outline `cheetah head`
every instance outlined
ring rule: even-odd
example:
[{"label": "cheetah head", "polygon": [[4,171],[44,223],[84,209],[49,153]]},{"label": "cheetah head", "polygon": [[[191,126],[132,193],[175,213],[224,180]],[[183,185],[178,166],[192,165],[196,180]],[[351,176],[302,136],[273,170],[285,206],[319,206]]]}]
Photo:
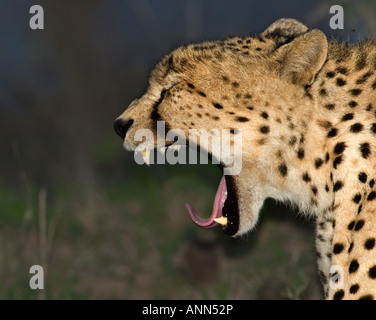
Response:
[{"label": "cheetah head", "polygon": [[[223,231],[230,235],[240,235],[252,229],[258,220],[258,216],[265,199],[269,197],[278,197],[276,190],[284,186],[270,180],[269,151],[278,148],[272,136],[272,128],[263,121],[272,116],[270,111],[261,111],[276,106],[291,107],[296,99],[297,88],[304,94],[304,87],[309,86],[326,59],[327,43],[325,35],[318,30],[311,30],[294,19],[280,19],[274,23],[261,34],[255,37],[231,38],[220,41],[207,42],[180,47],[166,56],[159,62],[151,73],[147,90],[143,96],[133,101],[130,105],[115,121],[115,130],[124,141],[124,146],[127,150],[134,151],[142,144],[148,149],[159,148],[162,141],[165,146],[173,145],[180,138],[188,147],[192,139],[190,133],[193,128],[199,130],[195,138],[203,132],[211,134],[225,129],[229,129],[231,141],[235,140],[236,134],[241,134],[241,171],[236,174],[225,174],[221,180],[215,197],[212,215],[207,219],[201,219],[191,204],[186,204],[189,214],[195,223],[203,227],[213,227],[219,223],[223,224]],[[196,146],[207,152],[212,159],[218,159],[219,166],[223,171],[229,167],[219,149],[208,143],[201,143],[201,139],[195,139]],[[137,137],[139,131],[146,129],[152,132],[154,138],[142,141]],[[176,129],[175,141],[167,133]],[[158,124],[163,120],[164,130],[158,130]],[[282,165],[280,169],[282,176],[285,169]]]}]

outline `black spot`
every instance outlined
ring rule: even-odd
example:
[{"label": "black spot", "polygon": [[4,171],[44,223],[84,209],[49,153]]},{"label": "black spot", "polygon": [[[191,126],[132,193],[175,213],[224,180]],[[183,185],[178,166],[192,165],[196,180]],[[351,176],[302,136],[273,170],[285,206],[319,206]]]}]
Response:
[{"label": "black spot", "polygon": [[362,90],[357,88],[356,89],[352,89],[349,91],[353,96],[357,96],[361,94]]},{"label": "black spot", "polygon": [[223,109],[223,106],[217,103],[213,103],[213,106],[217,109]]},{"label": "black spot", "polygon": [[341,155],[339,156],[338,156],[334,159],[333,164],[334,169],[338,169],[336,168],[341,164],[343,160],[343,156]]},{"label": "black spot", "polygon": [[293,146],[297,141],[297,138],[294,136],[290,138],[289,141],[289,145]]},{"label": "black spot", "polygon": [[354,244],[352,241],[349,247],[348,252],[348,253],[352,253],[351,252],[353,248]]},{"label": "black spot", "polygon": [[338,134],[338,130],[335,128],[333,128],[328,132],[327,137],[331,138],[336,136]]},{"label": "black spot", "polygon": [[370,128],[373,133],[376,134],[376,123],[374,123],[370,126],[372,127]]},{"label": "black spot", "polygon": [[269,117],[267,112],[261,112],[260,116],[261,114],[261,118],[262,116],[264,119],[268,119],[268,117]]},{"label": "black spot", "polygon": [[360,180],[362,183],[366,183],[367,179],[367,177],[366,173],[362,172],[361,171],[358,175],[359,182]]},{"label": "black spot", "polygon": [[364,247],[368,250],[370,250],[374,248],[375,244],[375,238],[370,238],[366,240],[364,244]]},{"label": "black spot", "polygon": [[302,176],[303,181],[307,182],[307,183],[311,181],[311,178],[307,172],[305,172]]},{"label": "black spot", "polygon": [[329,158],[329,153],[327,152],[325,156],[325,162],[327,163],[329,161],[330,157]]},{"label": "black spot", "polygon": [[334,152],[335,154],[339,154],[343,153],[346,147],[346,144],[344,142],[340,142],[336,144],[334,148]]},{"label": "black spot", "polygon": [[374,179],[371,179],[369,183],[369,185],[372,189],[374,187],[375,181]]},{"label": "black spot", "polygon": [[326,129],[330,129],[332,125],[330,121],[323,120],[319,120],[318,123],[322,128]]},{"label": "black spot", "polygon": [[354,220],[350,222],[348,226],[348,230],[352,230],[354,228],[355,222]]},{"label": "black spot", "polygon": [[373,191],[368,195],[367,200],[370,201],[374,200],[376,197],[376,192],[374,191]]},{"label": "black spot", "polygon": [[371,153],[370,147],[369,143],[362,143],[360,146],[360,151],[362,155],[363,158],[367,159]]},{"label": "black spot", "polygon": [[336,81],[337,86],[343,86],[347,83],[346,82],[345,80],[341,78],[337,78]]},{"label": "black spot", "polygon": [[372,104],[368,104],[365,110],[367,111],[371,111],[373,107]]},{"label": "black spot", "polygon": [[237,82],[232,82],[232,86],[236,88],[240,87],[239,86],[239,83]]},{"label": "black spot", "polygon": [[371,267],[368,272],[369,277],[372,279],[376,279],[376,265],[372,267]]},{"label": "black spot", "polygon": [[323,160],[320,158],[316,158],[315,161],[315,165],[316,169],[320,168],[323,163]]},{"label": "black spot", "polygon": [[351,120],[353,119],[354,115],[353,113],[348,113],[344,115],[343,114],[342,121],[346,121]]},{"label": "black spot", "polygon": [[300,160],[303,159],[305,154],[304,149],[300,148],[297,152],[297,155]]},{"label": "black spot", "polygon": [[333,191],[335,192],[339,191],[341,188],[342,190],[343,184],[341,181],[338,181],[334,184]]},{"label": "black spot", "polygon": [[338,72],[345,75],[348,73],[348,69],[345,67],[339,67],[335,70]]},{"label": "black spot", "polygon": [[323,89],[320,89],[319,94],[323,96],[327,95],[327,92],[325,88],[321,88]]},{"label": "black spot", "polygon": [[361,198],[361,194],[360,193],[356,193],[358,194],[355,194],[352,200],[354,203],[358,204],[360,202]]},{"label": "black spot", "polygon": [[349,107],[353,108],[357,106],[359,104],[355,101],[350,101],[349,103]]},{"label": "black spot", "polygon": [[358,216],[362,210],[362,205],[359,205],[358,210],[357,214],[358,212]]},{"label": "black spot", "polygon": [[344,296],[344,290],[341,289],[341,290],[336,291],[336,292],[333,297],[333,300],[342,300]]},{"label": "black spot", "polygon": [[373,300],[374,299],[372,295],[370,294],[366,295],[364,295],[359,298],[359,300]]},{"label": "black spot", "polygon": [[206,94],[205,93],[201,91],[197,91],[198,94],[204,97],[206,97]]},{"label": "black spot", "polygon": [[282,164],[278,166],[278,170],[280,174],[284,177],[287,176],[288,170],[287,166],[285,165],[287,164]]},{"label": "black spot", "polygon": [[334,254],[338,254],[342,252],[344,248],[343,244],[339,243],[336,243],[333,248],[333,252]]},{"label": "black spot", "polygon": [[327,183],[325,186],[325,191],[328,192],[329,192],[329,187]]},{"label": "black spot", "polygon": [[355,259],[353,259],[350,264],[349,267],[349,273],[353,273],[357,271],[359,267],[359,264],[357,260]]},{"label": "black spot", "polygon": [[358,79],[356,80],[356,84],[362,84],[374,73],[370,72],[367,72]]},{"label": "black spot", "polygon": [[364,220],[360,220],[356,222],[354,229],[356,231],[360,230],[364,225],[365,224]]},{"label": "black spot", "polygon": [[254,111],[254,107],[252,106],[247,106],[247,109],[252,111],[253,109]]},{"label": "black spot", "polygon": [[319,240],[323,242],[327,241],[326,240],[321,234],[317,234],[316,236],[317,240]]},{"label": "black spot", "polygon": [[229,78],[226,76],[222,76],[222,80],[227,83],[228,81],[229,83]]},{"label": "black spot", "polygon": [[237,117],[234,119],[238,122],[247,122],[250,120],[248,118],[244,117]]},{"label": "black spot", "polygon": [[374,91],[376,88],[376,79],[371,86],[371,87]]},{"label": "black spot", "polygon": [[333,110],[335,107],[335,105],[333,104],[327,104],[326,103],[325,108],[329,110]]},{"label": "black spot", "polygon": [[350,127],[350,131],[354,133],[358,133],[359,132],[363,129],[363,125],[360,123],[356,123],[354,124]]},{"label": "black spot", "polygon": [[335,72],[331,71],[327,72],[326,76],[329,78],[333,78],[335,76]]},{"label": "black spot", "polygon": [[312,186],[311,189],[312,193],[316,196],[318,192],[318,190],[316,186]]},{"label": "black spot", "polygon": [[270,132],[270,128],[267,126],[261,126],[259,129],[261,133],[266,134],[268,134]]},{"label": "black spot", "polygon": [[195,87],[193,84],[189,83],[187,84],[189,88],[194,89]]},{"label": "black spot", "polygon": [[351,286],[349,291],[351,295],[352,294],[356,294],[357,293],[359,289],[359,285],[357,284],[355,284]]}]

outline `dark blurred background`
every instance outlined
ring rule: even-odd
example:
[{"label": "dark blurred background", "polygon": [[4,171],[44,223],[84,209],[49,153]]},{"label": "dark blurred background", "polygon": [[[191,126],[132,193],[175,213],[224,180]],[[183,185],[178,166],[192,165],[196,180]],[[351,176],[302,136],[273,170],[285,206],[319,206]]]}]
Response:
[{"label": "dark blurred background", "polygon": [[[257,34],[277,19],[283,17],[297,18],[310,27],[322,29],[329,37],[355,42],[376,35],[376,1],[333,1],[289,0],[285,1],[203,0],[100,0],[41,1],[0,0],[0,139],[0,299],[321,299],[321,290],[316,274],[313,221],[299,215],[293,210],[269,201],[265,204],[257,230],[240,239],[229,238],[218,229],[202,230],[192,224],[184,206],[185,201],[192,199],[200,212],[211,212],[213,197],[221,175],[216,166],[171,165],[139,166],[133,161],[133,154],[124,151],[120,139],[113,131],[113,120],[146,89],[149,71],[161,57],[177,46],[198,41]],[[29,267],[35,264],[43,265],[45,272],[45,290],[31,290],[29,286]],[[335,4],[343,5],[345,15],[345,30],[331,30],[329,8]],[[31,30],[29,9],[36,3],[44,8],[45,30]]]}]

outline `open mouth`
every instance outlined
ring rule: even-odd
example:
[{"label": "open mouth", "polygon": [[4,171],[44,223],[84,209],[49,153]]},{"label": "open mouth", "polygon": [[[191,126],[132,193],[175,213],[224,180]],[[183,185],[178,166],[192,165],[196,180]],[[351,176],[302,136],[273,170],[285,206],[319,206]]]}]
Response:
[{"label": "open mouth", "polygon": [[[189,201],[185,205],[192,220],[195,224],[203,228],[212,228],[221,225],[223,232],[229,235],[233,235],[236,234],[239,228],[239,218],[238,195],[233,176],[223,174],[216,192],[214,199],[212,213],[208,218],[202,218],[197,212],[193,205]],[[173,145],[169,142],[165,148],[158,148],[160,152],[165,153],[168,148],[178,152],[182,146],[188,149],[192,146],[186,145]],[[145,164],[150,165],[150,156],[152,149],[147,149],[141,152]],[[211,153],[207,152],[206,154],[212,162],[213,157]],[[224,166],[220,163],[218,165],[223,173]],[[196,151],[200,151],[198,147]]]},{"label": "open mouth", "polygon": [[197,225],[203,228],[211,228],[222,224],[222,229],[226,234],[233,235],[238,231],[239,224],[238,205],[236,190],[232,176],[223,175],[218,187],[214,200],[212,214],[206,219],[204,219],[199,216],[193,205],[188,202],[186,203],[186,207],[193,222]]}]

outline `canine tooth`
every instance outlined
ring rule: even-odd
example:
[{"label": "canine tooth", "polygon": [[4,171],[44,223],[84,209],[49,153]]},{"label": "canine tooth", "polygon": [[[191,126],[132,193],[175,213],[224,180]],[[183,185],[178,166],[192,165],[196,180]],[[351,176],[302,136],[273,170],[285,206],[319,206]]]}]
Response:
[{"label": "canine tooth", "polygon": [[228,221],[227,217],[222,217],[224,216],[217,218],[214,219],[215,223],[216,222],[222,225],[222,226],[226,226],[228,222]]},{"label": "canine tooth", "polygon": [[149,149],[144,150],[142,152],[142,156],[145,164],[148,166],[150,165],[150,156],[151,150]]}]

